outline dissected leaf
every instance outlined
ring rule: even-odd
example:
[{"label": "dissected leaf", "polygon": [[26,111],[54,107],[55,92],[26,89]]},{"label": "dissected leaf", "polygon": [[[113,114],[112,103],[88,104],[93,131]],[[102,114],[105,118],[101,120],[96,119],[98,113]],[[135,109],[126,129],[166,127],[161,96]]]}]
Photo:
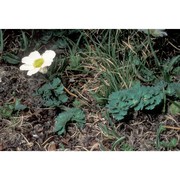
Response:
[{"label": "dissected leaf", "polygon": [[176,147],[178,143],[178,142],[177,138],[172,138],[171,140],[166,142],[167,141],[162,141],[160,142],[160,146],[170,149]]},{"label": "dissected leaf", "polygon": [[173,115],[175,115],[180,114],[180,102],[175,101],[175,102],[172,103],[169,107],[169,112]]},{"label": "dissected leaf", "polygon": [[65,94],[64,89],[64,87],[59,78],[54,78],[53,81],[45,84],[40,88],[38,89],[36,94],[41,96],[43,100],[44,104],[44,106],[49,107],[57,107],[66,102],[67,102],[68,98],[69,97]]},{"label": "dissected leaf", "polygon": [[5,118],[10,118],[12,114],[18,112],[16,111],[20,111],[23,110],[27,108],[27,106],[21,104],[19,99],[16,99],[15,103],[9,104],[6,103],[2,106],[0,106],[0,115]]},{"label": "dissected leaf", "polygon": [[27,106],[22,104],[21,104],[19,99],[18,100],[17,98],[14,106],[14,110],[17,111],[23,110],[27,108]]},{"label": "dissected leaf", "polygon": [[166,73],[170,73],[176,66],[177,68],[178,63],[180,63],[180,55],[173,57],[169,60],[167,61],[168,62],[163,65],[164,70]]},{"label": "dissected leaf", "polygon": [[179,97],[180,85],[180,83],[167,83],[162,81],[153,86],[142,86],[138,83],[132,87],[128,89],[117,91],[109,95],[107,107],[110,114],[111,113],[116,120],[121,120],[123,119],[125,115],[127,115],[129,111],[133,109],[136,111],[145,109],[148,110],[153,110],[156,106],[160,104],[166,95],[171,96]]},{"label": "dissected leaf", "polygon": [[7,62],[11,64],[19,64],[21,60],[19,57],[11,53],[5,53],[4,55],[3,53],[3,58],[2,59],[6,62]]},{"label": "dissected leaf", "polygon": [[7,118],[11,117],[11,116],[13,112],[13,105],[11,105],[5,104],[4,106],[0,106],[0,116],[5,117],[3,118]]},{"label": "dissected leaf", "polygon": [[173,82],[175,83],[170,83],[167,88],[166,91],[167,95],[170,96],[174,96],[178,98],[180,98],[180,83],[177,83]]},{"label": "dissected leaf", "polygon": [[56,118],[55,129],[54,131],[56,132],[60,135],[64,133],[65,133],[65,129],[66,125],[69,121],[73,121],[77,122],[80,127],[82,128],[84,126],[85,120],[85,115],[83,111],[81,109],[77,108],[72,108],[68,110],[59,114]]}]

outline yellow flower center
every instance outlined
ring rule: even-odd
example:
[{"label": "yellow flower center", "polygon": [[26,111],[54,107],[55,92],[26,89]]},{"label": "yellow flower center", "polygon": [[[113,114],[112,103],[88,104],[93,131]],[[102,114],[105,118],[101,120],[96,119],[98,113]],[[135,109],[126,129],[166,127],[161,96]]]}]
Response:
[{"label": "yellow flower center", "polygon": [[37,68],[41,67],[44,62],[44,59],[42,58],[38,59],[36,59],[33,64],[34,67]]}]

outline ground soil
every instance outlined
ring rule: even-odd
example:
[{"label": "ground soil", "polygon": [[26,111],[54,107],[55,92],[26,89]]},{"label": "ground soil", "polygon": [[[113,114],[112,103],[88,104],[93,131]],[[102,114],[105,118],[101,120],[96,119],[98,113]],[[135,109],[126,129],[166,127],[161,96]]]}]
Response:
[{"label": "ground soil", "polygon": [[[100,125],[105,125],[112,130],[112,128],[108,123],[108,122],[102,115],[101,109],[95,104],[86,90],[86,89],[81,88],[81,94],[86,100],[82,109],[86,112],[86,123],[83,129],[78,128],[75,123],[68,123],[66,134],[59,136],[54,131],[54,126],[56,114],[56,109],[52,108],[42,108],[42,103],[40,98],[33,96],[33,94],[37,88],[41,86],[45,81],[42,75],[38,74],[30,77],[26,75],[26,72],[21,72],[17,66],[1,64],[0,71],[0,104],[1,106],[7,103],[13,103],[16,98],[20,99],[22,104],[28,106],[28,109],[19,112],[19,114],[13,114],[13,118],[4,118],[0,116],[0,150],[5,151],[67,151],[71,150],[76,151],[92,151],[107,150],[105,151],[114,150],[124,150],[119,146],[115,146],[112,150],[112,145],[116,140],[114,137],[107,134],[103,131]],[[178,138],[178,145],[174,148],[169,149],[164,147],[157,148],[157,132],[160,124],[173,127],[180,127],[180,120],[179,116],[173,116],[169,114],[154,113],[148,114],[144,112],[138,112],[126,121],[115,123],[114,128],[119,137],[123,137],[124,141],[123,142],[134,150],[142,151],[163,150],[180,150],[180,131],[173,128],[168,128],[161,134],[160,141],[167,141],[173,138]],[[80,87],[84,87],[82,83]]]}]

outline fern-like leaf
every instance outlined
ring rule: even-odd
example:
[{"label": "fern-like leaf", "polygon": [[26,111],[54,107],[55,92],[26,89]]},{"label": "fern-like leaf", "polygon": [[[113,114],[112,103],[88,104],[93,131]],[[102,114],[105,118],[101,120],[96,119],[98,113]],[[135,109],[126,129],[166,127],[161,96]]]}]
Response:
[{"label": "fern-like leaf", "polygon": [[55,121],[56,119],[55,127],[54,131],[59,133],[57,134],[60,135],[64,133],[65,133],[66,129],[65,131],[66,124],[70,121],[74,121],[77,122],[78,125],[81,129],[84,125],[85,121],[85,115],[83,111],[81,109],[77,108],[72,108],[68,110],[59,114],[56,118]]},{"label": "fern-like leaf", "polygon": [[57,107],[66,102],[67,102],[68,98],[64,91],[64,87],[59,78],[54,78],[53,81],[45,84],[40,88],[38,89],[37,94],[41,96],[43,100],[44,104],[44,106],[49,107]]},{"label": "fern-like leaf", "polygon": [[113,92],[109,97],[107,106],[108,110],[116,120],[121,120],[123,119],[125,115],[127,115],[129,111],[134,109],[136,111],[145,109],[147,110],[151,110],[155,108],[156,106],[160,104],[166,95],[170,96],[174,96],[178,98],[180,97],[180,84],[178,83],[167,83],[163,81],[160,81],[160,82],[153,86],[141,86],[139,82],[134,86],[129,89],[117,91],[118,92]]}]

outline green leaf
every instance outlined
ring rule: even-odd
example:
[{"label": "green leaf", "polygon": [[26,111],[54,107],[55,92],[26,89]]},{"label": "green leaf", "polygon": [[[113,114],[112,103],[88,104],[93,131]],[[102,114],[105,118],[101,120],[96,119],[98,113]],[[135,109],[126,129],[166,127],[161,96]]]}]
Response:
[{"label": "green leaf", "polygon": [[13,105],[11,105],[5,104],[4,106],[0,106],[0,118],[2,116],[4,118],[10,118],[13,112],[13,107],[14,109]]},{"label": "green leaf", "polygon": [[54,44],[52,48],[53,49],[67,48],[68,46],[68,44],[66,40],[64,39],[58,39]]},{"label": "green leaf", "polygon": [[62,85],[58,87],[55,89],[56,94],[62,94],[64,89],[64,87]]},{"label": "green leaf", "polygon": [[22,40],[21,45],[22,51],[23,51],[27,50],[28,46],[28,39],[24,31],[22,31]]},{"label": "green leaf", "polygon": [[176,67],[175,67],[172,72],[172,74],[177,75],[175,76],[180,76],[180,66]]},{"label": "green leaf", "polygon": [[166,91],[167,95],[170,96],[174,96],[178,98],[180,98],[180,83],[177,83],[176,82],[168,84]]},{"label": "green leaf", "polygon": [[48,43],[52,36],[52,32],[50,31],[44,31],[43,36],[40,40],[41,43],[46,44]]},{"label": "green leaf", "polygon": [[180,114],[180,102],[176,101],[174,101],[169,107],[169,112],[173,115],[175,115]]},{"label": "green leaf", "polygon": [[21,60],[20,59],[19,57],[11,53],[7,53],[3,54],[3,55],[2,59],[6,62],[7,62],[11,64],[19,64]]},{"label": "green leaf", "polygon": [[173,67],[178,67],[175,65],[178,65],[176,64],[180,62],[180,55],[174,57],[168,61],[167,61],[166,65],[165,63],[163,67],[165,69],[163,70],[167,73],[169,73],[175,68]]},{"label": "green leaf", "polygon": [[64,89],[64,87],[59,78],[54,78],[53,81],[45,84],[40,88],[37,91],[36,95],[40,95],[42,97],[44,104],[44,106],[49,107],[57,107],[61,105],[66,102],[67,102],[68,98],[69,97],[65,94]]},{"label": "green leaf", "polygon": [[53,89],[57,88],[58,86],[61,82],[62,81],[58,78],[54,78],[52,83],[51,84]]},{"label": "green leaf", "polygon": [[0,53],[4,52],[3,51],[4,46],[3,33],[1,29],[0,32]]},{"label": "green leaf", "polygon": [[66,129],[65,131],[66,124],[70,121],[75,121],[79,124],[77,125],[82,128],[84,126],[85,120],[85,115],[84,113],[81,109],[77,108],[71,108],[66,111],[59,114],[56,118],[55,129],[54,131],[59,133],[58,134],[60,135],[64,133],[65,133]]},{"label": "green leaf", "polygon": [[12,114],[21,110],[23,110],[27,108],[27,106],[20,104],[20,100],[18,99],[16,99],[15,103],[11,104],[7,104],[6,102],[3,106],[0,106],[0,115],[5,118],[10,118]]},{"label": "green leaf", "polygon": [[171,140],[166,142],[167,141],[162,141],[160,142],[160,146],[164,147],[169,149],[174,148],[178,145],[178,139],[176,138],[172,138]]},{"label": "green leaf", "polygon": [[178,139],[176,138],[172,138],[170,142],[170,146],[172,147],[176,147],[178,143]]},{"label": "green leaf", "polygon": [[23,110],[27,108],[27,106],[21,104],[19,99],[16,99],[15,105],[14,106],[14,110],[17,111]]},{"label": "green leaf", "polygon": [[170,96],[174,96],[178,98],[179,98],[180,90],[180,83],[167,83],[163,81],[161,81],[153,86],[141,86],[140,83],[135,84],[134,86],[128,89],[126,89],[114,92],[113,93],[109,95],[107,107],[109,113],[117,120],[122,120],[127,113],[132,111],[130,110],[134,110],[136,111],[145,109],[148,110],[153,110],[156,106],[160,104],[167,95]]}]

